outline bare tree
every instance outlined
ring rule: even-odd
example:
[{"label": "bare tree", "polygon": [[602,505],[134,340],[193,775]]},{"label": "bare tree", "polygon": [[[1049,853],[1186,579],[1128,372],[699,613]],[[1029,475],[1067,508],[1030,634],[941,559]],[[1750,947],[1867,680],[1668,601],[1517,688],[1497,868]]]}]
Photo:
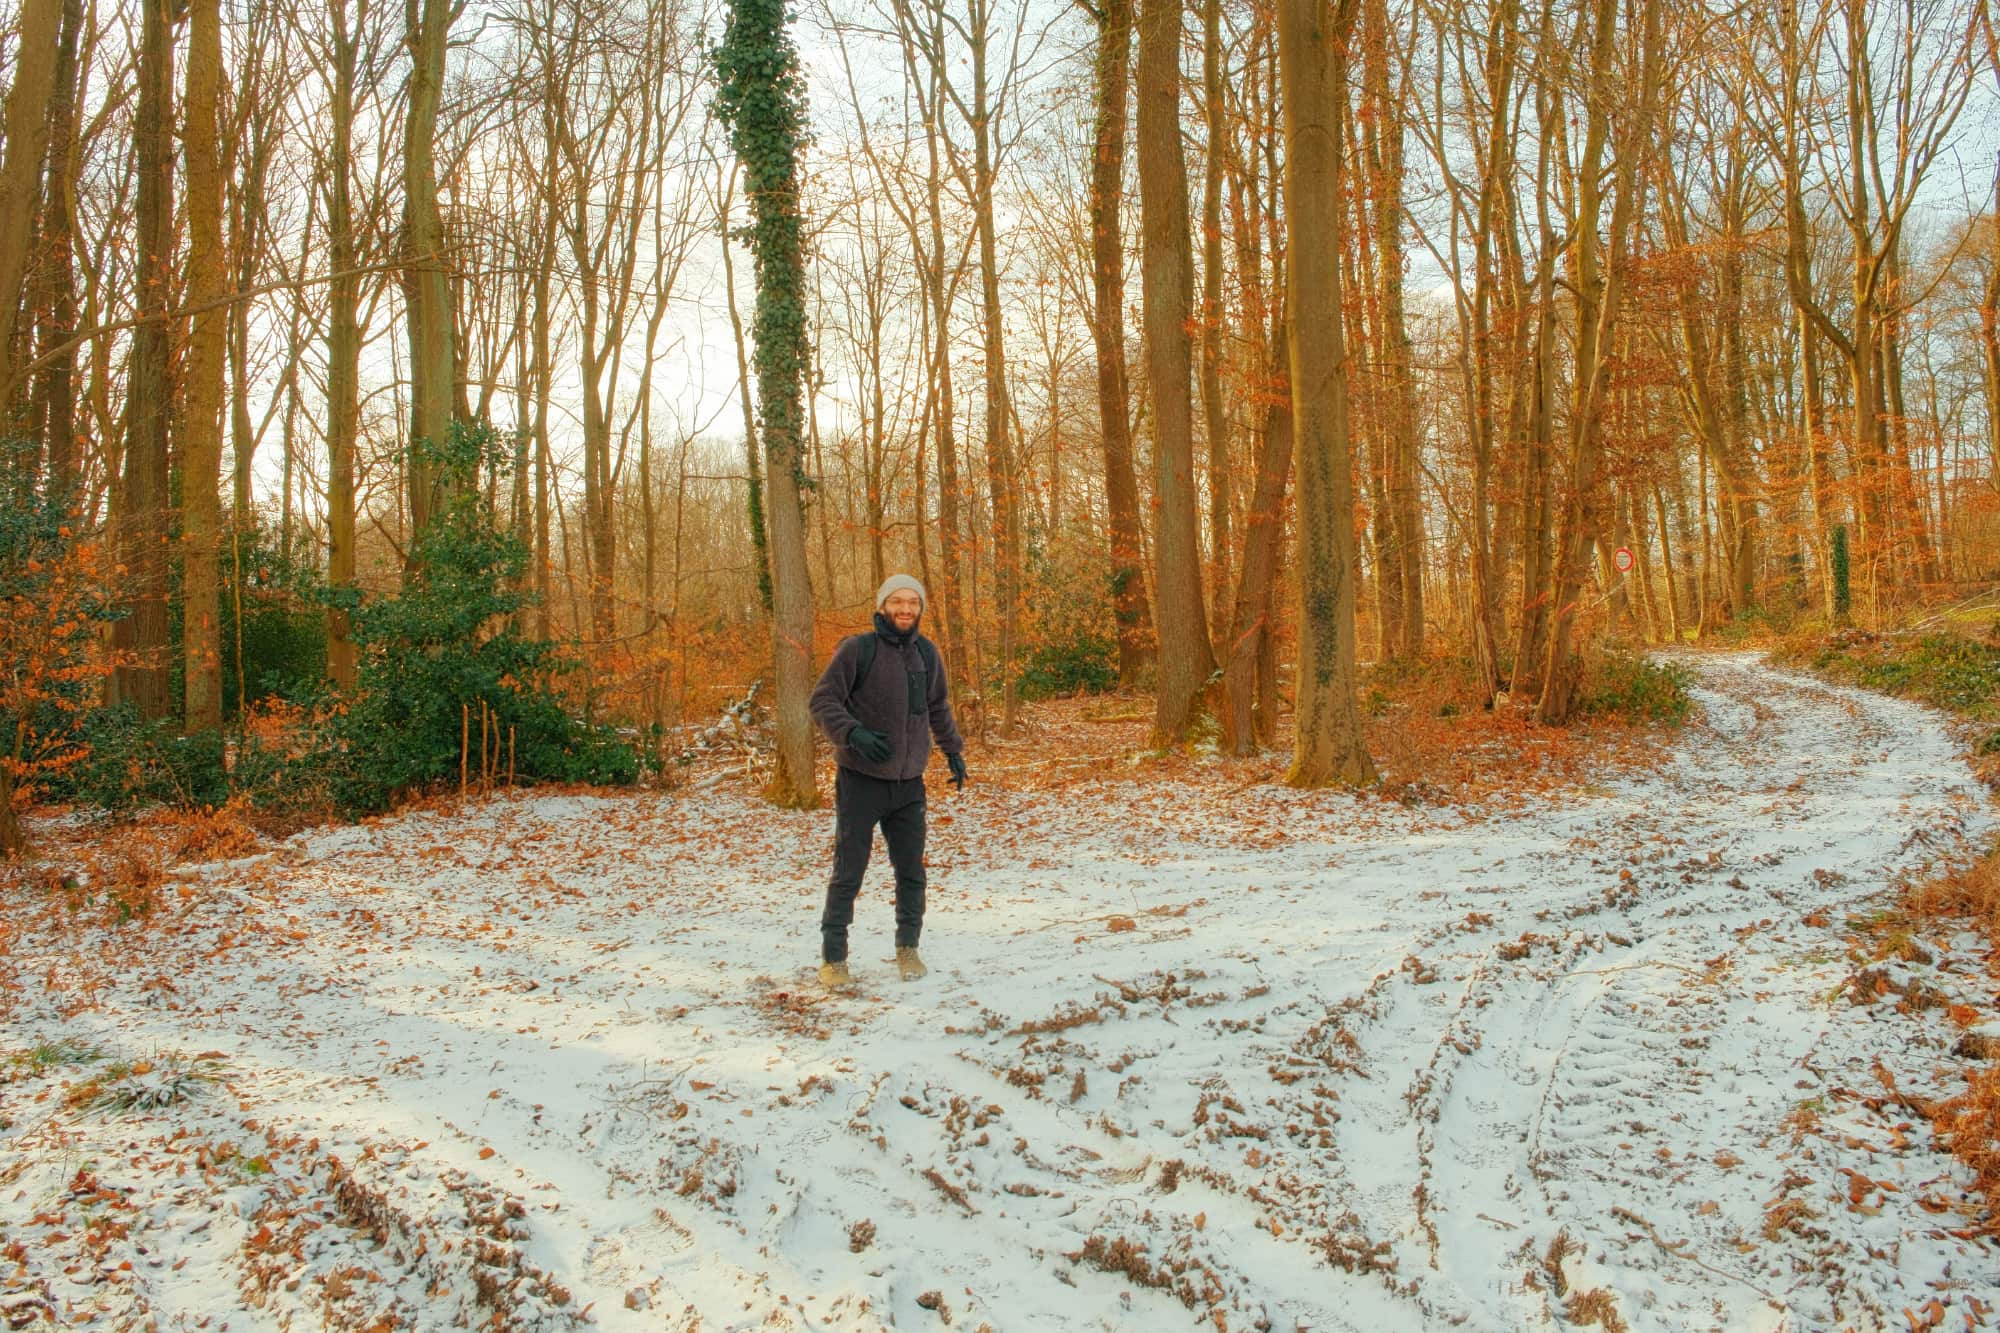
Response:
[{"label": "bare tree", "polygon": [[1373,783],[1377,774],[1363,744],[1354,691],[1356,655],[1353,513],[1346,353],[1342,328],[1339,220],[1348,93],[1346,47],[1355,17],[1356,0],[1340,0],[1332,7],[1313,0],[1279,0],[1277,34],[1284,111],[1285,203],[1289,217],[1324,219],[1334,234],[1332,243],[1297,248],[1288,260],[1289,358],[1298,470],[1299,659],[1295,753],[1286,781],[1295,787]]},{"label": "bare tree", "polygon": [[1137,109],[1136,130],[1142,213],[1142,270],[1146,356],[1153,417],[1156,519],[1154,588],[1159,635],[1159,667],[1153,736],[1156,746],[1183,742],[1199,720],[1215,662],[1206,625],[1193,462],[1190,323],[1193,297],[1187,182],[1180,132],[1182,6],[1163,0],[1144,0],[1138,16]]},{"label": "bare tree", "polygon": [[[444,445],[452,417],[457,364],[449,260],[445,252],[445,232],[438,201],[435,144],[449,29],[453,16],[453,0],[411,0],[405,41],[413,59],[404,124],[402,272],[408,334],[412,444]],[[413,450],[406,472],[412,529],[421,534],[443,505],[442,473]]]},{"label": "bare tree", "polygon": [[138,240],[137,303],[140,321],[134,331],[126,379],[128,432],[120,497],[119,532],[128,614],[114,625],[114,642],[124,655],[115,678],[114,692],[149,720],[164,717],[169,709],[167,545],[168,425],[171,400],[168,321],[172,243],[173,40],[170,0],[147,0],[142,4],[138,102],[134,132],[137,185],[136,227]]},{"label": "bare tree", "polygon": [[1093,298],[1092,332],[1095,346],[1098,406],[1105,484],[1113,612],[1117,630],[1120,683],[1131,688],[1154,654],[1141,545],[1138,491],[1130,434],[1130,397],[1124,346],[1125,256],[1122,216],[1125,185],[1125,148],[1131,40],[1134,17],[1132,0],[1105,0],[1093,13],[1100,34],[1095,59],[1095,127],[1090,188]]},{"label": "bare tree", "polygon": [[183,639],[185,726],[190,733],[220,730],[222,693],[219,618],[220,471],[229,313],[226,302],[231,286],[223,235],[223,171],[219,113],[223,81],[220,0],[193,0],[190,6],[186,109],[188,251],[186,297],[193,310],[178,450],[182,505],[181,549],[184,581]]}]

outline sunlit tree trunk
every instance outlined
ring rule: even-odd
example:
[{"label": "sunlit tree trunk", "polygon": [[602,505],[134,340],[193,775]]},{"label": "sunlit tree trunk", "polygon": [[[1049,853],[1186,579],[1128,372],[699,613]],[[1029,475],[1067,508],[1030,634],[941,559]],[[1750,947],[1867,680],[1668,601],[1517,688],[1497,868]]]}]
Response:
[{"label": "sunlit tree trunk", "polygon": [[1015,726],[1018,710],[1017,662],[1022,566],[1020,503],[1009,429],[1010,411],[994,205],[996,173],[993,121],[994,100],[988,85],[989,12],[985,0],[974,0],[967,26],[973,81],[972,126],[974,141],[974,213],[978,244],[983,318],[985,377],[985,436],[988,482],[996,532],[993,546],[994,592],[1000,621],[999,654],[1002,694],[1001,733],[1006,734]]},{"label": "sunlit tree trunk", "polygon": [[1261,727],[1256,713],[1259,657],[1272,635],[1272,614],[1277,571],[1283,544],[1284,501],[1293,464],[1293,422],[1289,403],[1277,400],[1285,384],[1283,358],[1288,358],[1289,339],[1281,329],[1273,351],[1271,401],[1264,408],[1252,498],[1245,517],[1244,551],[1223,650],[1224,744],[1229,753],[1248,756],[1271,735],[1270,718]]},{"label": "sunlit tree trunk", "polygon": [[0,427],[10,432],[24,387],[17,339],[29,260],[35,239],[34,216],[50,132],[49,102],[56,85],[62,0],[23,0],[18,11],[12,82],[4,105],[5,143],[0,155],[0,418]]},{"label": "sunlit tree trunk", "polygon": [[42,262],[45,268],[37,310],[37,359],[44,364],[35,388],[35,411],[51,494],[75,499],[82,442],[78,431],[76,386],[77,352],[71,343],[78,326],[74,201],[81,160],[78,141],[82,83],[79,49],[84,16],[82,0],[63,0],[60,33],[48,119],[50,140],[41,219]]},{"label": "sunlit tree trunk", "polygon": [[[330,280],[327,336],[328,586],[339,591],[354,588],[356,573],[355,446],[358,438],[361,275],[357,272],[359,252],[351,186],[358,36],[367,19],[368,0],[328,0],[333,77],[329,110],[331,142],[327,188],[327,216]],[[357,678],[357,655],[349,612],[337,605],[327,609],[327,676],[338,689],[352,690]]]},{"label": "sunlit tree trunk", "polygon": [[[442,217],[439,209],[434,146],[445,65],[448,29],[453,13],[452,0],[411,0],[406,41],[413,60],[404,122],[402,271],[408,336],[412,444],[444,445],[453,411],[456,337]],[[414,452],[407,463],[407,484],[413,532],[420,536],[445,503],[442,473]]]},{"label": "sunlit tree trunk", "polygon": [[164,717],[169,709],[167,546],[168,427],[172,389],[170,379],[170,331],[167,315],[172,248],[173,104],[173,50],[171,0],[144,0],[142,7],[137,101],[134,132],[138,181],[136,205],[138,311],[142,322],[134,329],[127,371],[127,431],[118,521],[127,615],[113,626],[113,643],[125,656],[118,666],[113,692],[149,720]]},{"label": "sunlit tree trunk", "polygon": [[1193,463],[1190,318],[1192,311],[1192,274],[1186,174],[1179,124],[1181,6],[1168,0],[1144,0],[1139,12],[1136,128],[1143,221],[1142,271],[1146,354],[1154,427],[1156,528],[1154,590],[1159,633],[1158,688],[1153,734],[1155,745],[1172,745],[1186,738],[1203,712],[1202,698],[1215,665],[1206,628]]},{"label": "sunlit tree trunk", "polygon": [[1109,574],[1118,642],[1120,685],[1130,688],[1153,657],[1149,607],[1141,548],[1138,490],[1130,436],[1130,399],[1125,352],[1125,260],[1122,221],[1128,83],[1133,14],[1132,0],[1104,0],[1098,14],[1099,44],[1096,56],[1095,136],[1091,180],[1093,314],[1092,321],[1110,558]]},{"label": "sunlit tree trunk", "polygon": [[1369,168],[1377,307],[1376,377],[1380,387],[1376,417],[1384,491],[1393,539],[1379,577],[1395,587],[1396,619],[1394,641],[1383,643],[1388,655],[1419,657],[1423,651],[1425,538],[1420,485],[1420,437],[1410,339],[1405,316],[1403,227],[1404,125],[1399,96],[1407,90],[1407,80],[1392,82],[1390,44],[1394,40],[1385,0],[1365,0],[1361,17],[1365,100],[1371,112],[1364,123],[1364,142]]},{"label": "sunlit tree trunk", "polygon": [[1279,0],[1277,24],[1284,118],[1286,212],[1291,219],[1325,219],[1323,244],[1294,247],[1288,261],[1289,358],[1298,474],[1296,575],[1300,586],[1295,756],[1286,781],[1296,786],[1373,783],[1376,772],[1363,744],[1355,693],[1356,656],[1352,468],[1340,271],[1344,119],[1348,97],[1345,49],[1356,1]]},{"label": "sunlit tree trunk", "polygon": [[1513,175],[1510,117],[1518,36],[1515,0],[1494,4],[1488,27],[1486,84],[1489,120],[1482,159],[1474,254],[1474,293],[1471,320],[1473,382],[1472,576],[1474,607],[1474,648],[1483,693],[1489,700],[1502,684],[1502,647],[1505,629],[1501,606],[1503,563],[1492,530],[1492,497],[1496,436],[1497,363],[1493,309],[1498,285],[1498,251],[1509,207],[1505,199]]},{"label": "sunlit tree trunk", "polygon": [[1223,266],[1221,206],[1224,159],[1224,101],[1221,38],[1221,0],[1202,0],[1203,97],[1206,131],[1201,229],[1202,265],[1200,381],[1207,451],[1210,608],[1213,626],[1219,635],[1230,622],[1224,604],[1230,584],[1232,479],[1230,436],[1222,382]]},{"label": "sunlit tree trunk", "polygon": [[230,284],[223,238],[224,189],[219,103],[223,79],[220,0],[191,0],[185,106],[188,253],[186,299],[194,311],[186,364],[179,449],[182,516],[184,724],[189,733],[221,729],[221,682],[219,625],[219,497],[222,421],[230,314],[225,304]]}]

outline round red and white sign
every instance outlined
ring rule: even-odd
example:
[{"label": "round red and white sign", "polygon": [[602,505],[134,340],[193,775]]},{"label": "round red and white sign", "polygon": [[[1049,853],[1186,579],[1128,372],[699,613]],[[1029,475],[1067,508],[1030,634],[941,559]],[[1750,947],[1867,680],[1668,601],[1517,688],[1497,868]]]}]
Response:
[{"label": "round red and white sign", "polygon": [[1618,571],[1622,574],[1631,572],[1635,565],[1635,556],[1630,548],[1621,546],[1614,551],[1614,562]]}]

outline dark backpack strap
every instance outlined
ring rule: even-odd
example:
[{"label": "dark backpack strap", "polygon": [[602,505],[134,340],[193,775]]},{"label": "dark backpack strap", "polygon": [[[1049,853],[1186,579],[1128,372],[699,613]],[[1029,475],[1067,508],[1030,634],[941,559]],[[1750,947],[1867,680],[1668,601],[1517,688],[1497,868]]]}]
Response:
[{"label": "dark backpack strap", "polygon": [[858,693],[873,665],[879,648],[878,637],[875,633],[870,632],[865,634],[854,636],[860,640],[859,659],[850,693]]},{"label": "dark backpack strap", "polygon": [[[853,636],[860,640],[859,659],[850,692],[858,692],[868,676],[879,650],[879,636],[874,632]],[[920,655],[934,680],[940,671],[938,649],[927,637],[919,635],[916,640]]]}]

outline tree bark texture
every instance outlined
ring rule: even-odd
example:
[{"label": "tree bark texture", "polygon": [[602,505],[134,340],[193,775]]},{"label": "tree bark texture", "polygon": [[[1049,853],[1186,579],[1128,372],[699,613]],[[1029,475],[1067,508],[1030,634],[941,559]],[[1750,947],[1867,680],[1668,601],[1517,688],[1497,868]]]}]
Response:
[{"label": "tree bark texture", "polygon": [[172,216],[173,54],[171,0],[143,0],[135,132],[138,174],[136,198],[138,311],[143,321],[134,329],[127,373],[127,432],[118,527],[128,614],[113,626],[113,643],[124,655],[115,676],[114,693],[151,721],[169,712],[167,541],[168,431],[172,387],[170,381],[170,327],[167,318],[173,238]]},{"label": "tree bark texture", "polygon": [[1130,433],[1130,398],[1125,351],[1125,257],[1122,227],[1126,125],[1133,12],[1133,0],[1105,0],[1099,12],[1099,46],[1096,59],[1095,139],[1091,183],[1093,315],[1092,324],[1110,550],[1110,581],[1117,634],[1120,686],[1132,687],[1154,656],[1140,529],[1138,491]]},{"label": "tree bark texture", "polygon": [[[443,446],[452,417],[457,366],[455,320],[435,164],[435,139],[445,66],[447,31],[452,13],[452,0],[411,0],[406,40],[413,60],[404,130],[403,177],[404,193],[402,279],[406,306],[411,404],[410,442]],[[442,472],[413,449],[406,472],[413,535],[419,538],[445,504]]]},{"label": "tree bark texture", "polygon": [[1323,244],[1295,246],[1288,260],[1288,342],[1298,477],[1296,574],[1300,589],[1295,755],[1286,779],[1292,786],[1357,785],[1375,782],[1375,768],[1364,747],[1355,696],[1356,654],[1352,462],[1340,271],[1344,126],[1348,94],[1345,50],[1356,1],[1278,0],[1278,41],[1284,109],[1285,200],[1288,217],[1329,220]]},{"label": "tree bark texture", "polygon": [[189,734],[220,730],[222,692],[219,611],[220,464],[230,310],[225,303],[231,285],[223,239],[223,167],[219,109],[223,79],[220,0],[191,0],[185,109],[187,227],[189,242],[185,299],[194,310],[187,356],[179,448],[182,512],[184,725]]},{"label": "tree bark texture", "polygon": [[1193,473],[1191,316],[1192,274],[1186,171],[1179,126],[1182,9],[1177,0],[1143,0],[1139,13],[1136,128],[1143,221],[1142,271],[1147,369],[1153,409],[1156,517],[1154,590],[1159,634],[1157,698],[1153,735],[1155,745],[1175,745],[1186,739],[1203,713],[1203,697],[1214,668],[1203,599],[1197,496]]}]

